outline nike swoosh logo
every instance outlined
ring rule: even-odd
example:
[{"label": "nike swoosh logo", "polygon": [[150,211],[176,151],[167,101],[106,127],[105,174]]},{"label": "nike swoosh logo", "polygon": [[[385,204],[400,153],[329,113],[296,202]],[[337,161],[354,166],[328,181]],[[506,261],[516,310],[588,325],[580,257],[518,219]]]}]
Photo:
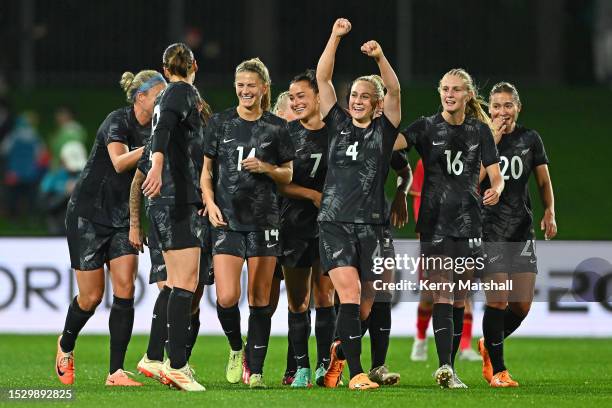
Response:
[{"label": "nike swoosh logo", "polygon": [[296,153],[304,149],[305,148],[302,148],[298,149],[295,151]]},{"label": "nike swoosh logo", "polygon": [[225,334],[228,334],[233,333],[233,330],[229,331],[224,331]]},{"label": "nike swoosh logo", "polygon": [[224,138],[223,143],[227,143],[232,141],[236,139],[234,138],[232,139],[225,139]]},{"label": "nike swoosh logo", "polygon": [[264,345],[262,346],[255,345],[253,347],[256,349],[260,349],[268,347]]},{"label": "nike swoosh logo", "polygon": [[276,243],[271,245],[269,244],[267,244],[267,248],[271,248],[277,245]]},{"label": "nike swoosh logo", "polygon": [[351,133],[350,129],[349,131],[341,131],[340,134],[345,135],[349,134]]},{"label": "nike swoosh logo", "polygon": [[353,340],[351,339],[356,339],[362,337],[359,335],[357,336],[349,336],[349,339]]},{"label": "nike swoosh logo", "polygon": [[390,328],[386,328],[388,329],[382,328],[380,328],[380,331],[389,331],[392,329]]},{"label": "nike swoosh logo", "polygon": [[59,376],[63,376],[65,373],[60,370],[59,366],[56,365],[56,370]]},{"label": "nike swoosh logo", "polygon": [[497,343],[491,343],[492,346],[498,346],[504,343],[502,342],[504,341]]},{"label": "nike swoosh logo", "polygon": [[299,360],[300,359],[304,358],[308,355],[305,354],[303,355],[294,357]]},{"label": "nike swoosh logo", "polygon": [[435,141],[431,143],[435,146],[446,144],[444,143],[447,143],[443,141],[439,142],[435,142]]},{"label": "nike swoosh logo", "polygon": [[435,332],[433,333],[436,333],[447,329],[445,328],[441,328],[433,331]]}]

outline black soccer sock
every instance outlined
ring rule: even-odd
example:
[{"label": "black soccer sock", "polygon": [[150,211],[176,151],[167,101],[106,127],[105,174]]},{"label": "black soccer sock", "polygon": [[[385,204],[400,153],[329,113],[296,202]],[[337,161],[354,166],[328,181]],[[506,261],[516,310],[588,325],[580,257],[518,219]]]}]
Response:
[{"label": "black soccer sock", "polygon": [[271,317],[272,315],[270,306],[250,306],[250,310],[248,326],[248,345],[249,359],[248,363],[251,374],[262,374],[264,362],[267,352],[271,327]]},{"label": "black soccer sock", "polygon": [[300,313],[294,313],[289,310],[288,315],[289,335],[293,349],[297,368],[310,368],[308,342],[311,330],[310,322],[307,311]]},{"label": "black soccer sock", "polygon": [[387,302],[374,302],[370,315],[369,329],[370,335],[372,368],[376,368],[385,364],[388,349],[391,326],[391,303]]},{"label": "black soccer sock", "polygon": [[451,358],[453,343],[453,308],[451,304],[441,303],[436,303],[433,305],[432,318],[436,348],[439,360],[439,366],[446,364],[451,365]]},{"label": "black soccer sock", "polygon": [[189,360],[198,337],[200,326],[200,308],[196,312],[191,314],[191,320],[189,334],[189,339],[186,346],[186,356],[188,362]]},{"label": "black soccer sock", "polygon": [[76,340],[81,330],[94,313],[96,310],[89,311],[85,311],[80,308],[77,301],[77,297],[75,296],[68,309],[64,327],[60,341],[60,348],[66,353],[74,350]]},{"label": "black soccer sock", "polygon": [[291,339],[290,333],[288,333],[287,338],[287,345],[286,364],[286,368],[285,373],[294,372],[297,370],[297,364],[295,358],[295,354]]},{"label": "black soccer sock", "polygon": [[176,370],[185,366],[187,362],[186,349],[189,333],[189,325],[191,318],[191,307],[194,293],[185,289],[174,287],[169,297],[168,304],[168,356],[170,360],[170,366]]},{"label": "black soccer sock", "polygon": [[113,302],[110,313],[109,320],[110,344],[110,362],[109,373],[112,374],[119,369],[123,369],[125,356],[132,332],[134,320],[134,298],[126,299],[113,296]]},{"label": "black soccer sock", "polygon": [[364,320],[360,320],[361,334],[362,338],[365,335],[369,328],[370,320],[370,316]]},{"label": "black soccer sock", "polygon": [[361,333],[360,304],[353,304],[345,303],[340,305],[337,322],[340,339],[342,343],[342,351],[347,361],[349,368],[351,378],[363,372],[360,359],[361,349]]},{"label": "black soccer sock", "polygon": [[486,306],[485,309],[482,323],[484,342],[490,358],[494,374],[505,370],[503,353],[504,331],[504,316],[507,311]]},{"label": "black soccer sock", "polygon": [[147,358],[152,360],[163,361],[164,357],[164,348],[167,338],[168,333],[167,324],[167,311],[168,299],[172,289],[165,285],[160,291],[154,306],[149,339],[147,350]]},{"label": "black soccer sock", "polygon": [[231,349],[234,351],[239,351],[243,348],[240,324],[241,318],[240,311],[237,303],[229,308],[224,308],[217,303],[217,315],[223,330],[230,344]]},{"label": "black soccer sock", "polygon": [[505,338],[511,335],[515,331],[517,330],[526,316],[520,316],[516,314],[508,307],[506,307],[504,315],[504,336]]},{"label": "black soccer sock", "polygon": [[336,312],[334,306],[317,308],[316,307],[315,333],[317,348],[317,368],[322,364],[327,368],[330,358],[330,346],[334,339],[334,334],[336,319]]},{"label": "black soccer sock", "polygon": [[453,307],[453,338],[451,362],[453,367],[455,362],[456,355],[459,349],[463,329],[464,307],[459,308],[457,307]]}]

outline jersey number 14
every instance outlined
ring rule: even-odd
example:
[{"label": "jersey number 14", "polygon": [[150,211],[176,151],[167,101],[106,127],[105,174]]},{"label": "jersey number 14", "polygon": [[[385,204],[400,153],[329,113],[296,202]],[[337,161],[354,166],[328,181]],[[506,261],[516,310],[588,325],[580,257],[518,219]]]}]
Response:
[{"label": "jersey number 14", "polygon": [[255,157],[255,148],[251,148],[250,152],[246,158],[244,158],[244,147],[242,146],[237,146],[238,154],[237,170],[240,171],[242,170],[242,166],[241,162],[246,159],[250,158]]}]

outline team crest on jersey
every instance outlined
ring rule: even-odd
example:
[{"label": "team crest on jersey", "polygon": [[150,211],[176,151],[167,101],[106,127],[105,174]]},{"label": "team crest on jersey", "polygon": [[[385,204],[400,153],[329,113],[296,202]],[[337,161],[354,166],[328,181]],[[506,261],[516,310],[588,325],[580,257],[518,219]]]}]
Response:
[{"label": "team crest on jersey", "polygon": [[521,155],[524,155],[528,153],[530,149],[531,148],[526,148],[528,149],[525,149],[521,151]]}]

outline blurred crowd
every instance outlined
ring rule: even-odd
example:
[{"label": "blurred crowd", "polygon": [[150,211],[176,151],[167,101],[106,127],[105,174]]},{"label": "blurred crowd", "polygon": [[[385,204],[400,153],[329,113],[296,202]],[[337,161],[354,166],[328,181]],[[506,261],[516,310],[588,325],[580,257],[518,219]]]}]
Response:
[{"label": "blurred crowd", "polygon": [[26,220],[43,221],[49,234],[62,236],[65,232],[64,222],[66,206],[79,175],[87,161],[86,141],[87,137],[85,130],[76,120],[72,111],[67,107],[58,107],[55,112],[55,130],[43,140],[38,130],[38,115],[33,112],[15,113],[7,100],[0,98],[0,218],[17,223]]}]

